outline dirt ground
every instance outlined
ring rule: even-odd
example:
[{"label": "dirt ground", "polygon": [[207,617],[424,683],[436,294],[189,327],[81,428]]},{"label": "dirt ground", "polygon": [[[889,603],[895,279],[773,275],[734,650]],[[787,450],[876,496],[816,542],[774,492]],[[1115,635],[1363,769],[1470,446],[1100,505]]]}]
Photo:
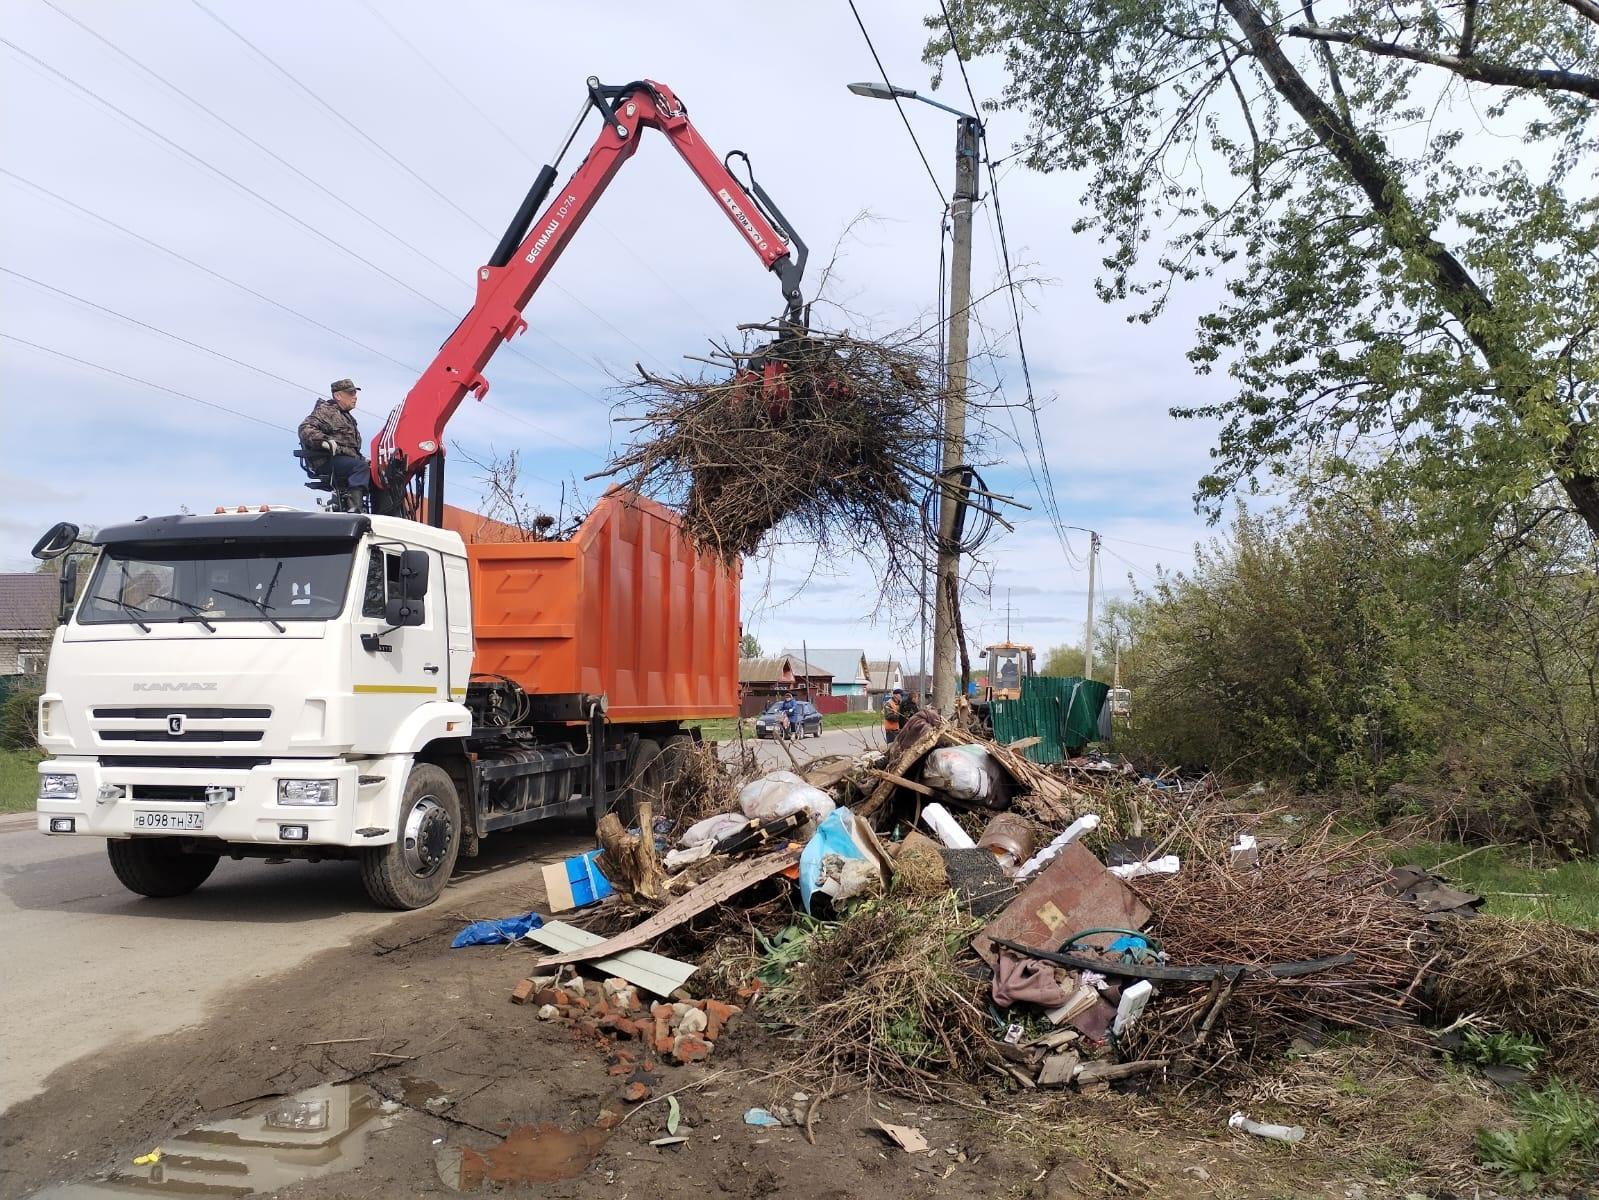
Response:
[{"label": "dirt ground", "polygon": [[[789,1106],[803,1083],[784,1077],[785,1043],[748,1017],[740,1018],[705,1065],[661,1067],[651,1102],[626,1105],[600,1047],[508,1000],[534,957],[514,946],[450,950],[447,942],[466,920],[541,907],[544,897],[518,886],[477,898],[471,912],[425,911],[276,978],[228,994],[198,1026],[63,1067],[39,1095],[5,1113],[0,1135],[0,1196],[25,1196],[52,1185],[49,1196],[197,1193],[176,1183],[184,1162],[175,1150],[154,1167],[132,1161],[198,1124],[250,1113],[314,1086],[353,1079],[388,1115],[343,1149],[338,1172],[292,1184],[277,1175],[235,1181],[225,1195],[269,1187],[285,1198],[455,1195],[440,1173],[459,1169],[462,1147],[490,1150],[515,1130],[506,1158],[545,1180],[518,1190],[549,1197],[726,1196],[848,1197],[881,1194],[961,1198],[977,1195],[1049,1200],[1077,1196],[1320,1196],[1493,1195],[1467,1167],[1474,1130],[1504,1110],[1490,1085],[1435,1062],[1367,1047],[1334,1045],[1310,1053],[1237,1095],[1168,1086],[1150,1095],[1007,1094],[997,1079],[994,1092],[920,1103],[843,1086],[819,1108],[813,1147],[796,1127],[760,1128],[744,1123],[747,1108]],[[1296,1119],[1311,1130],[1306,1143],[1292,1148],[1225,1132],[1227,1113],[1241,1105],[1261,1119]],[[891,1146],[875,1128],[874,1119],[921,1129],[931,1149],[914,1156]],[[651,1147],[666,1132],[666,1092],[676,1092],[685,1144]],[[231,1145],[238,1139],[214,1127],[188,1144]],[[523,1127],[558,1127],[569,1136],[539,1141]],[[115,1005],[119,981],[103,980],[103,1003]],[[331,1170],[330,1152],[300,1156]]]}]

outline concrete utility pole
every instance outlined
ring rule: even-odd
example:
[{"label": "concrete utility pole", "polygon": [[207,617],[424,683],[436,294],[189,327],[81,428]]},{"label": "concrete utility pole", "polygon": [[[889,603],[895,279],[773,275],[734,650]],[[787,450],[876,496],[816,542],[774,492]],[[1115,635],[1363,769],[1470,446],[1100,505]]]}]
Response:
[{"label": "concrete utility pole", "polygon": [[951,208],[952,244],[948,346],[941,475],[934,613],[934,655],[933,706],[946,717],[954,712],[958,691],[955,598],[960,585],[959,512],[967,497],[955,487],[961,480],[955,469],[964,465],[971,292],[972,210],[977,195],[978,161],[981,124],[975,117],[962,115],[957,121],[956,180]]},{"label": "concrete utility pole", "polygon": [[1095,584],[1096,565],[1100,544],[1100,534],[1091,531],[1091,544],[1088,562],[1088,591],[1087,612],[1085,626],[1085,645],[1084,678],[1093,678],[1094,646]]}]

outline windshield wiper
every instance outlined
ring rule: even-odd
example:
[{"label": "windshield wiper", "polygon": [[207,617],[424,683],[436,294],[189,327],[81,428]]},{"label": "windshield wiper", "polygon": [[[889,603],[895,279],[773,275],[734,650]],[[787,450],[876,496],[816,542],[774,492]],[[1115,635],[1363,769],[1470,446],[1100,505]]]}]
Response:
[{"label": "windshield wiper", "polygon": [[98,601],[118,607],[131,616],[133,622],[145,633],[151,632],[151,627],[134,614],[146,611],[138,606],[132,605],[123,600],[98,594],[94,594],[93,598]]},{"label": "windshield wiper", "polygon": [[271,606],[255,598],[221,588],[210,589],[218,594],[242,601],[255,607],[279,632],[286,632],[286,627],[270,615]]},{"label": "windshield wiper", "polygon": [[166,594],[151,592],[149,598],[162,600],[181,605],[196,614],[196,619],[210,632],[216,632],[216,627],[203,615],[206,610],[202,607],[179,597]]}]

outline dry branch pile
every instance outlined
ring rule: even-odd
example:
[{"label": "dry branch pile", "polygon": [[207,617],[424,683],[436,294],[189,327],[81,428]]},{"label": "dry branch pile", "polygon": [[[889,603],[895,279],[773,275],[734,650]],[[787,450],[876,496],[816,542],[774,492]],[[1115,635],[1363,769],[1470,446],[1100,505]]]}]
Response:
[{"label": "dry branch pile", "polygon": [[1444,1017],[1472,1016],[1512,1031],[1531,1035],[1549,1048],[1553,1068],[1587,1084],[1599,1083],[1599,935],[1548,922],[1520,922],[1481,916],[1471,921],[1451,921],[1444,927],[1445,947],[1437,965],[1435,999]]},{"label": "dry branch pile", "polygon": [[668,377],[643,372],[624,397],[643,407],[634,439],[603,473],[682,511],[684,529],[701,545],[729,559],[755,551],[767,533],[781,525],[793,538],[824,550],[915,545],[905,530],[915,521],[930,449],[938,433],[938,364],[930,349],[917,340],[875,341],[849,335],[816,333],[781,341],[757,356],[720,348],[717,365],[759,367],[763,361],[784,363],[783,396],[765,396],[757,370]]},{"label": "dry branch pile", "polygon": [[1384,1029],[1408,1024],[1417,1007],[1419,914],[1384,891],[1386,871],[1361,845],[1335,841],[1325,826],[1298,843],[1261,854],[1258,867],[1233,867],[1225,851],[1191,854],[1178,874],[1134,881],[1133,886],[1155,915],[1147,931],[1158,937],[1172,964],[1241,964],[1252,967],[1316,960],[1353,952],[1355,961],[1286,980],[1248,973],[1230,988],[1224,983],[1161,983],[1161,1003],[1151,1006],[1136,1035],[1137,1053],[1143,1057],[1187,1057],[1207,1064],[1245,1065],[1259,1054],[1280,1052],[1291,1038],[1338,1028]]}]

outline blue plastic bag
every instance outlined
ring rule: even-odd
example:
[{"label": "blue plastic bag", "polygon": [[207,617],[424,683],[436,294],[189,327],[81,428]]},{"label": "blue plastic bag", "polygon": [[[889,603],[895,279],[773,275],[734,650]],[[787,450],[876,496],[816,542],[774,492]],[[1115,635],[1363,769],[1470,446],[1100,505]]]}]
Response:
[{"label": "blue plastic bag", "polygon": [[[857,821],[850,809],[839,807],[823,819],[802,852],[799,867],[799,881],[806,912],[810,913],[813,894],[820,890],[839,902],[883,883],[882,865],[868,847],[875,844],[870,828]],[[825,870],[824,861],[831,857],[842,861],[842,870]]]},{"label": "blue plastic bag", "polygon": [[451,943],[451,949],[481,945],[513,943],[532,929],[540,928],[544,922],[538,913],[530,911],[525,914],[475,922],[464,928]]}]

